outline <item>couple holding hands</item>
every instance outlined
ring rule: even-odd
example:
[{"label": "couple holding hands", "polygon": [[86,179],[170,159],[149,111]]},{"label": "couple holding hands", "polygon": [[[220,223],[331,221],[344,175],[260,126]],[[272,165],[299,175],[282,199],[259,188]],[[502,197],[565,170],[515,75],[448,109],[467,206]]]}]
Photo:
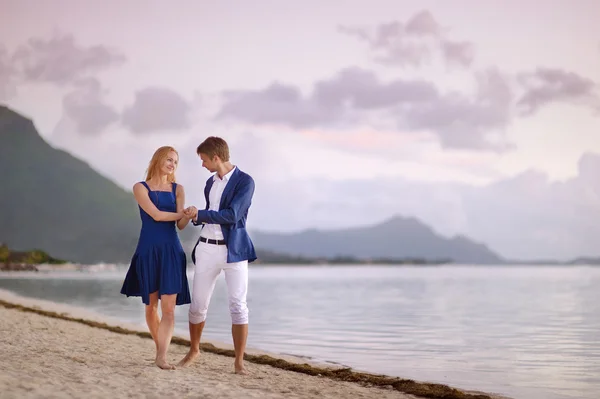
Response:
[{"label": "couple holding hands", "polygon": [[[190,304],[189,315],[190,350],[177,366],[184,367],[193,362],[199,355],[199,347],[210,301],[218,277],[223,270],[226,280],[235,354],[234,371],[240,374],[246,374],[243,361],[248,331],[248,309],[246,301],[248,285],[248,263],[257,259],[253,244],[246,230],[246,221],[254,190],[254,179],[229,161],[229,146],[221,137],[209,137],[197,147],[196,152],[202,162],[202,166],[213,174],[206,182],[204,189],[206,208],[198,210],[194,205],[184,208],[185,200],[184,187],[176,183],[175,174],[179,159],[177,151],[169,146],[159,148],[154,154],[149,164],[145,181],[136,183],[133,187],[134,196],[138,204],[142,223],[139,240],[120,292],[127,296],[140,296],[145,306],[146,322],[156,346],[156,365],[163,369],[172,370],[177,367],[167,362],[167,351],[173,334],[175,305]],[[191,255],[195,267],[191,295],[186,274],[187,259],[176,230],[184,228],[191,223],[195,226],[201,226],[200,235]],[[160,301],[161,317],[158,311]]]}]

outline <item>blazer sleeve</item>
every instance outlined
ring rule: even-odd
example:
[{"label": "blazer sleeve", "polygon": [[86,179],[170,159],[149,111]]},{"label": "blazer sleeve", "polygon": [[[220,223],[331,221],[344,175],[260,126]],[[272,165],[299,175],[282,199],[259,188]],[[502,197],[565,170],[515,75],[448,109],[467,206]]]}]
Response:
[{"label": "blazer sleeve", "polygon": [[[204,192],[205,200],[205,209],[207,210],[209,207],[209,197],[210,187],[212,187],[213,181],[212,182],[213,177],[210,177],[205,186]],[[206,223],[196,219],[198,220],[193,220],[191,221],[194,226],[202,226]]]},{"label": "blazer sleeve", "polygon": [[235,189],[236,191],[229,206],[218,211],[208,210],[198,210],[197,219],[196,223],[219,224],[235,224],[246,214],[251,204],[255,186],[253,179],[250,176],[246,181],[240,182]]}]

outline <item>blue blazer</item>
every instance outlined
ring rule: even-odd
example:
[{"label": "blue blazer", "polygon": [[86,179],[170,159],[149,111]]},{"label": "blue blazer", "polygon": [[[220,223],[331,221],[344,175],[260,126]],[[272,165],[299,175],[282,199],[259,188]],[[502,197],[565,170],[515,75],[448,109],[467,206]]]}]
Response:
[{"label": "blue blazer", "polygon": [[[207,207],[203,210],[198,210],[197,219],[193,224],[197,226],[204,223],[221,225],[222,232],[227,246],[227,262],[232,263],[245,260],[252,262],[257,259],[254,246],[246,230],[246,220],[251,203],[255,187],[254,181],[251,176],[243,172],[236,166],[225,188],[220,201],[219,211],[209,210],[209,194],[214,181],[212,176],[207,180],[204,192]],[[196,264],[195,253],[199,238],[192,252],[192,262]]]}]

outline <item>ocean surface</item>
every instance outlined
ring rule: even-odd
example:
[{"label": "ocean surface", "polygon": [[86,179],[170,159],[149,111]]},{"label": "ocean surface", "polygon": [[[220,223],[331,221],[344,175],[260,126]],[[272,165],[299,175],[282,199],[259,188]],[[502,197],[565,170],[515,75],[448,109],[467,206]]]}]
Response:
[{"label": "ocean surface", "polygon": [[[250,312],[249,347],[343,364],[358,370],[442,383],[463,388],[499,393],[515,398],[550,399],[568,398],[595,399],[600,398],[600,267],[576,266],[529,266],[517,267],[459,266],[316,266],[251,266],[248,301]],[[127,298],[119,293],[126,268],[120,267],[113,271],[37,273],[25,276],[0,273],[0,287],[21,295],[74,305],[127,322],[144,325],[143,306],[139,298]],[[221,275],[212,299],[204,334],[207,339],[231,343],[230,326],[225,281]],[[176,333],[187,336],[187,305],[176,309]],[[189,270],[190,286],[193,272]]]}]

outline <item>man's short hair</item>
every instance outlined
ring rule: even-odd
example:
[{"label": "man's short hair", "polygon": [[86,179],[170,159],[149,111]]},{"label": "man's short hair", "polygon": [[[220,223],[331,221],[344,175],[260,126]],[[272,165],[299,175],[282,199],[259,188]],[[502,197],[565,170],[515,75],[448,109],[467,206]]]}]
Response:
[{"label": "man's short hair", "polygon": [[211,136],[204,140],[197,148],[197,154],[200,155],[201,153],[207,155],[212,158],[216,155],[224,162],[229,161],[229,150],[228,145],[225,140],[219,137]]}]

